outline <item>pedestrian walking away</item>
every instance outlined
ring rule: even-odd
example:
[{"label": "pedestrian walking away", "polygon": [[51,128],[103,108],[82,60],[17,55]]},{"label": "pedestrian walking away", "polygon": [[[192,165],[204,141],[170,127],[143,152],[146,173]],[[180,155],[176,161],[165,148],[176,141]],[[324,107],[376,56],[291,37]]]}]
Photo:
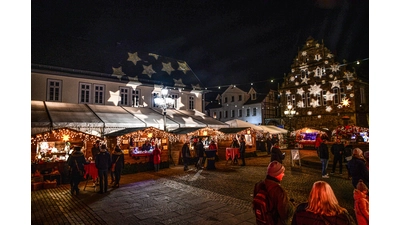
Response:
[{"label": "pedestrian walking away", "polygon": [[125,162],[124,158],[124,154],[118,145],[117,145],[112,155],[112,160],[111,173],[115,174],[114,175],[114,181],[112,184],[113,186],[111,187],[117,188],[119,187],[122,170],[124,167]]},{"label": "pedestrian walking away", "polygon": [[111,166],[111,156],[109,152],[108,152],[105,144],[104,144],[102,145],[101,146],[100,151],[97,155],[95,161],[95,165],[98,170],[99,182],[100,190],[98,193],[102,194],[108,191],[108,172]]},{"label": "pedestrian walking away", "polygon": [[327,182],[323,181],[316,181],[313,185],[308,198],[308,202],[299,204],[297,207],[292,220],[292,225],[325,225],[329,224],[342,225],[356,225],[355,221],[351,216],[346,209],[340,206],[334,192],[331,187]]},{"label": "pedestrian walking away", "polygon": [[344,146],[341,142],[340,138],[337,138],[335,143],[333,144],[331,148],[331,152],[333,155],[334,156],[333,161],[332,170],[331,174],[333,174],[337,171],[335,171],[337,163],[339,163],[339,171],[340,175],[342,175],[343,157],[344,150]]},{"label": "pedestrian walking away", "polygon": [[347,170],[347,175],[348,173],[347,179],[351,179],[349,170],[348,166],[348,162],[352,159],[352,155],[353,147],[354,146],[350,145],[350,142],[346,140],[344,143],[344,154],[343,152],[344,159],[344,163]]},{"label": "pedestrian walking away", "polygon": [[74,147],[74,151],[69,157],[67,163],[70,169],[71,183],[71,194],[75,194],[73,193],[75,192],[77,196],[79,193],[79,187],[78,189],[79,184],[83,177],[84,173],[84,164],[86,164],[86,161],[84,155],[81,151],[81,147],[80,146],[76,146]]},{"label": "pedestrian walking away", "polygon": [[188,169],[188,165],[190,157],[191,158],[189,146],[189,141],[190,140],[186,139],[184,145],[182,147],[181,152],[181,156],[183,160],[184,167],[184,171],[187,171]]},{"label": "pedestrian walking away", "polygon": [[353,151],[352,159],[348,162],[349,171],[352,178],[352,184],[355,189],[360,179],[362,179],[364,183],[368,188],[369,186],[369,171],[366,165],[366,161],[363,156],[363,152],[360,148],[355,148]]},{"label": "pedestrian walking away", "polygon": [[161,158],[161,151],[159,147],[158,148],[158,144],[155,144],[155,149],[153,151],[153,157],[154,171],[157,172],[158,172],[160,168]]},{"label": "pedestrian walking away", "polygon": [[240,138],[240,144],[239,142],[240,146],[239,148],[240,154],[240,158],[242,159],[242,163],[241,166],[245,166],[246,165],[245,160],[245,146],[246,148],[245,143],[244,136],[243,134]]},{"label": "pedestrian walking away", "polygon": [[204,152],[205,151],[203,143],[203,139],[201,137],[197,143],[196,149],[197,151],[198,161],[196,165],[197,169],[199,170],[203,168],[203,164]]},{"label": "pedestrian walking away", "polygon": [[283,163],[283,161],[285,157],[285,153],[282,153],[279,147],[279,143],[275,143],[271,150],[271,157],[270,161],[272,162],[273,161],[277,161],[281,163]]},{"label": "pedestrian walking away", "polygon": [[328,163],[329,159],[329,154],[328,147],[326,144],[327,139],[323,139],[323,140],[319,147],[317,151],[320,153],[318,153],[322,166],[322,178],[329,178],[329,174],[327,172]]}]

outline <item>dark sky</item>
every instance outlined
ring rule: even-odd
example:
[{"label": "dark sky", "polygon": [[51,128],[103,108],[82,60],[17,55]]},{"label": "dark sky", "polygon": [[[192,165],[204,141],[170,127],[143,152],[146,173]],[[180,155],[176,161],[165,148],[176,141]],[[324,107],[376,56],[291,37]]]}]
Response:
[{"label": "dark sky", "polygon": [[[246,1],[200,0],[179,1],[175,0],[136,0],[118,1],[113,0],[93,1],[35,1],[31,2],[32,63],[52,49],[74,49],[73,40],[85,41],[89,46],[125,48],[131,51],[142,51],[186,61],[205,87],[254,82],[262,83],[273,78],[282,78],[284,73],[288,73],[293,60],[299,48],[303,46],[307,38],[311,36],[320,42],[324,42],[327,48],[335,55],[338,63],[345,59],[349,62],[369,58],[369,2],[362,0],[250,0]],[[85,52],[85,48],[75,47],[76,54],[89,56],[94,53]]]}]

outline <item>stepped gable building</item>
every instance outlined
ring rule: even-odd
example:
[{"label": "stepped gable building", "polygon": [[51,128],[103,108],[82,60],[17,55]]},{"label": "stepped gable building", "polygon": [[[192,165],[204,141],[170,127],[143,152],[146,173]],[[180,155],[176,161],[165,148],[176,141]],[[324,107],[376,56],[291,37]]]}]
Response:
[{"label": "stepped gable building", "polygon": [[287,127],[290,119],[283,114],[288,105],[292,105],[296,112],[292,119],[292,128],[297,129],[305,127],[320,129],[327,128],[331,130],[335,129],[339,126],[348,125],[352,125],[369,128],[368,114],[369,112],[369,86],[368,81],[361,79],[365,77],[359,76],[359,62],[349,63],[340,63],[336,61],[334,55],[325,47],[323,42],[319,43],[310,36],[306,41],[305,45],[300,49],[295,57],[291,66],[291,71],[284,78],[283,82],[278,89],[280,94],[281,108],[280,113]]}]

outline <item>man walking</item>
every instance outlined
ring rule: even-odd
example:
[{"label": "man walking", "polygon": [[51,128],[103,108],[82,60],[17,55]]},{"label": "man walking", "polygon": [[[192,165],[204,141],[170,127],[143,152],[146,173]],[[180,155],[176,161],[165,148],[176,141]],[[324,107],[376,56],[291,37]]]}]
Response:
[{"label": "man walking", "polygon": [[327,173],[327,169],[329,157],[328,145],[327,147],[326,142],[327,140],[324,138],[317,151],[320,153],[318,154],[322,165],[322,178],[329,178],[329,176]]},{"label": "man walking", "polygon": [[241,166],[245,166],[246,165],[245,162],[245,142],[243,134],[240,139],[240,147],[239,145],[240,156],[242,160],[242,162]]},{"label": "man walking", "polygon": [[332,170],[331,174],[334,174],[335,172],[336,166],[339,161],[339,172],[341,176],[342,174],[342,166],[343,160],[344,146],[340,139],[338,137],[336,140],[336,143],[333,144],[331,148],[331,152],[334,156]]},{"label": "man walking", "polygon": [[196,164],[197,170],[199,170],[203,168],[203,164],[204,152],[205,151],[203,143],[203,139],[201,137],[198,142],[196,147],[198,159],[197,166]]},{"label": "man walking", "polygon": [[108,152],[105,144],[102,144],[100,150],[95,159],[95,164],[98,171],[99,178],[100,184],[99,183],[100,189],[99,193],[102,194],[106,192],[107,192],[108,186],[108,171],[111,166],[111,156],[109,152]]}]

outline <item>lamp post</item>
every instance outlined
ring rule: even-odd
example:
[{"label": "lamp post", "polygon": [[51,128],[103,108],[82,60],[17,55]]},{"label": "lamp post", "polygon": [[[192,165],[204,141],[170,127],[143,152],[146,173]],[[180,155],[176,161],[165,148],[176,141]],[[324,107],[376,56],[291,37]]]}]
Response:
[{"label": "lamp post", "polygon": [[284,112],[285,116],[289,118],[289,132],[291,129],[291,120],[296,113],[296,111],[290,103],[288,106],[287,104],[287,108]]},{"label": "lamp post", "polygon": [[174,105],[174,99],[168,96],[168,89],[164,88],[161,91],[161,96],[159,95],[158,94],[154,101],[156,105],[157,106],[163,110],[163,117],[164,131],[167,131],[166,124],[166,110]]}]

